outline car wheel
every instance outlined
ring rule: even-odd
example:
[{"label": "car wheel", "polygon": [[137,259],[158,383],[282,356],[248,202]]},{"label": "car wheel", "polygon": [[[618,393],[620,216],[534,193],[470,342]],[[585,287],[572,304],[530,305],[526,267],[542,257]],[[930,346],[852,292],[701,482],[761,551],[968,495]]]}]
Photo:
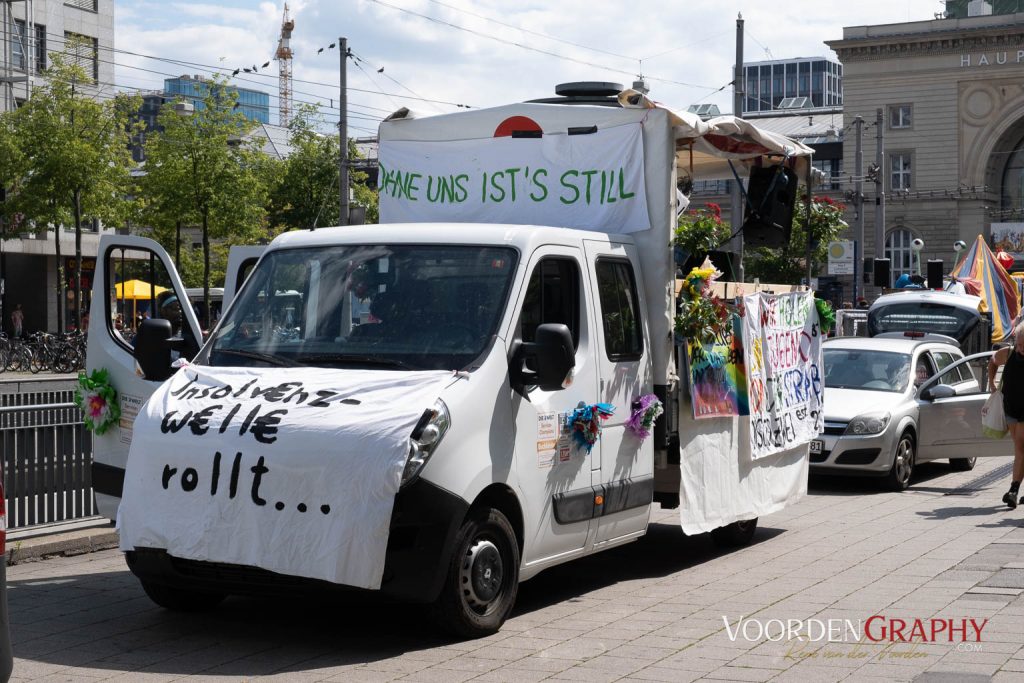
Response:
[{"label": "car wheel", "polygon": [[196,591],[148,581],[140,580],[144,591],[149,598],[159,606],[172,611],[183,612],[201,612],[210,610],[218,605],[226,598],[226,594]]},{"label": "car wheel", "polygon": [[977,457],[971,457],[969,458],[952,458],[949,460],[950,466],[953,471],[968,471],[973,470],[976,464]]},{"label": "car wheel", "polygon": [[513,607],[518,589],[520,554],[515,534],[505,515],[496,509],[486,508],[472,511],[460,530],[442,590],[433,607],[435,618],[444,629],[464,638],[477,638],[498,632]]},{"label": "car wheel", "polygon": [[885,481],[887,488],[894,491],[902,491],[908,487],[912,476],[915,463],[915,445],[912,436],[905,432],[900,438],[895,450],[892,467]]},{"label": "car wheel", "polygon": [[748,545],[751,541],[756,530],[758,519],[737,521],[724,527],[717,528],[711,531],[711,535],[712,539],[717,546],[723,548],[734,548]]}]

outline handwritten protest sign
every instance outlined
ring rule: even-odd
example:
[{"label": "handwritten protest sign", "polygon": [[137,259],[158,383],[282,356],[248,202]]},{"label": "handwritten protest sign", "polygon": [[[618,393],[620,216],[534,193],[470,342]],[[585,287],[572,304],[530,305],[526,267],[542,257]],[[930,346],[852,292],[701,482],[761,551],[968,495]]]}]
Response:
[{"label": "handwritten protest sign", "polygon": [[450,372],[392,372],[348,370],[342,375],[304,368],[261,368],[257,374],[250,369],[191,366],[181,370],[154,393],[135,420],[119,516],[121,549],[160,548],[177,557],[252,566],[290,575],[321,579],[364,588],[380,588],[391,515],[409,447],[410,433],[425,409],[432,407],[443,386],[453,380]]},{"label": "handwritten protest sign", "polygon": [[778,295],[755,294],[744,297],[744,344],[751,426],[750,430],[751,454],[755,459],[783,451],[810,441],[822,431],[824,418],[822,409],[823,393],[821,337],[812,292]]},{"label": "handwritten protest sign", "polygon": [[420,222],[475,222],[544,225],[623,233],[650,229],[645,192],[641,124],[635,123],[606,129],[584,135],[546,134],[540,138],[518,138],[506,137],[434,142],[381,140],[379,151],[379,201],[381,223]]},{"label": "handwritten protest sign", "polygon": [[687,340],[687,357],[690,379],[690,387],[694,418],[698,419],[715,417],[748,415],[747,389],[742,340],[742,319],[733,315],[733,325],[727,334],[716,338],[709,344],[702,344],[698,341]]}]

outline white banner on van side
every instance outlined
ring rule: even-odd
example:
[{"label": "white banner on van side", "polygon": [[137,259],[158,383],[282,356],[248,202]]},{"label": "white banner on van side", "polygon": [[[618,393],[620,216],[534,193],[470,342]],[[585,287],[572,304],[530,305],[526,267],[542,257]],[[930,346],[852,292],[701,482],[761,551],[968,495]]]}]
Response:
[{"label": "white banner on van side", "polygon": [[365,588],[380,588],[392,510],[408,452],[410,434],[424,410],[432,407],[444,386],[453,381],[451,372],[326,371],[314,368],[217,368],[189,365],[163,384],[144,406],[135,421],[118,519],[122,549],[161,548],[176,557],[258,567],[276,572]]},{"label": "white banner on van side", "polygon": [[744,296],[744,346],[750,419],[750,456],[755,459],[784,451],[809,442],[822,432],[824,422],[823,409],[822,342],[813,292],[800,292],[780,295],[756,294]]},{"label": "white banner on van side", "polygon": [[579,135],[547,134],[539,138],[504,137],[445,141],[407,141],[381,140],[379,150],[379,202],[381,223],[424,222],[470,222],[543,225],[620,233],[639,232],[650,228],[645,189],[641,124],[637,122]]}]

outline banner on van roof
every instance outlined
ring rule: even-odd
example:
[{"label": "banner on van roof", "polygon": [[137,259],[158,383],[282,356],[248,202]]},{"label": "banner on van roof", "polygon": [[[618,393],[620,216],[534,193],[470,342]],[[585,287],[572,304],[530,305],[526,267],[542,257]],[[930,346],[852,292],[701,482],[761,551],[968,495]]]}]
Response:
[{"label": "banner on van roof", "polygon": [[577,134],[545,134],[540,137],[500,137],[445,141],[401,141],[381,139],[379,151],[379,201],[381,223],[424,222],[473,222],[542,225],[621,233],[642,231],[650,228],[645,187],[641,123],[633,123]]},{"label": "banner on van roof", "polygon": [[451,372],[391,372],[348,370],[342,373],[313,368],[222,368],[189,365],[155,391],[135,420],[118,519],[122,549],[160,548],[179,558],[243,565],[365,588],[380,588],[392,511],[409,449],[409,438],[417,421],[451,379]]}]

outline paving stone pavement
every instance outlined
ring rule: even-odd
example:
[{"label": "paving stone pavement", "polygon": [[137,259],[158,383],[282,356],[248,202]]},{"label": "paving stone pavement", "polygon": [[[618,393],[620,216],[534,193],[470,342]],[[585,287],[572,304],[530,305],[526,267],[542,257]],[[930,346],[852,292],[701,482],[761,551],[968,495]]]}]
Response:
[{"label": "paving stone pavement", "polygon": [[[687,537],[679,529],[675,511],[657,510],[649,534],[637,542],[549,570],[521,586],[516,611],[499,634],[461,643],[438,635],[422,607],[363,600],[327,601],[320,599],[230,599],[214,612],[196,615],[169,613],[153,606],[126,568],[120,552],[109,550],[15,565],[7,568],[16,681],[247,681],[511,681],[517,683],[542,680],[755,681],[1024,681],[1024,507],[1011,512],[998,502],[1008,479],[1008,459],[982,460],[973,472],[952,473],[944,463],[921,465],[915,485],[907,493],[878,493],[874,480],[812,480],[810,494],[796,505],[763,519],[752,546],[728,552],[716,548],[707,536]],[[857,643],[842,620],[862,625],[872,615],[905,620],[939,618],[984,620],[980,643]],[[836,642],[766,639],[757,629],[770,620],[816,620],[837,625]]]}]

